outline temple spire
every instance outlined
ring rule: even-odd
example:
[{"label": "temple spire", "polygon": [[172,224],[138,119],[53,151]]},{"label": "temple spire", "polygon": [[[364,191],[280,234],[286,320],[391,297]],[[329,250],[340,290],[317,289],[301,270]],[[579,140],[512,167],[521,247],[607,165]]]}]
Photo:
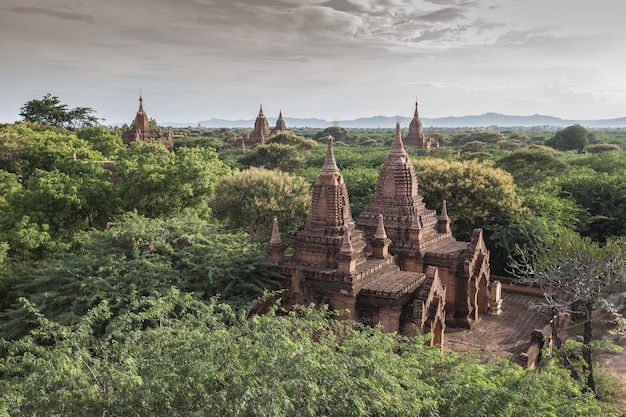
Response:
[{"label": "temple spire", "polygon": [[327,151],[322,170],[322,172],[328,172],[332,173],[339,172],[335,159],[332,147],[332,142],[333,138],[330,134],[327,139]]},{"label": "temple spire", "polygon": [[437,225],[437,231],[440,233],[447,233],[445,234],[451,233],[451,222],[448,216],[447,211],[447,204],[444,198],[442,205],[441,214],[438,218]]},{"label": "temple spire", "polygon": [[418,103],[416,98],[415,107],[414,118],[418,118],[419,117],[418,110]]},{"label": "temple spire", "polygon": [[346,225],[346,227],[344,227],[344,233],[341,247],[340,252],[346,254],[352,254],[353,252],[353,247],[351,243],[349,229]]},{"label": "temple spire", "polygon": [[445,198],[442,203],[442,209],[440,217],[443,220],[449,220],[449,218],[447,212],[447,204]]},{"label": "temple spire", "polygon": [[276,217],[275,217],[273,221],[273,225],[271,237],[269,243],[272,245],[282,245],[282,241],[279,229],[278,221]]},{"label": "temple spire", "polygon": [[391,154],[406,155],[406,153],[403,145],[401,133],[400,126],[399,122],[396,123],[396,128],[394,137],[392,145],[390,152]]},{"label": "temple spire", "polygon": [[382,214],[378,214],[378,222],[377,229],[374,235],[375,240],[376,239],[387,239],[387,237],[383,222],[383,218]]}]

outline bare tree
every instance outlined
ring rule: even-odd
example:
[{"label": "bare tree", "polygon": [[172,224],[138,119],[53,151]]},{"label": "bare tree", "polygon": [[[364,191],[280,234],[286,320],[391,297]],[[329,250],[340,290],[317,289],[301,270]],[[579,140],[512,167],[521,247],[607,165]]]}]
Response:
[{"label": "bare tree", "polygon": [[[583,316],[583,343],[582,354],[587,386],[595,392],[595,384],[592,359],[593,311],[602,306],[609,315],[608,320],[623,324],[623,318],[618,310],[607,301],[607,297],[616,292],[626,290],[626,239],[608,239],[605,247],[587,238],[583,238],[572,232],[556,238],[546,243],[536,251],[518,250],[519,258],[510,264],[511,272],[524,282],[539,286],[544,292],[545,301],[535,306],[556,315],[564,313],[577,313]],[[623,327],[617,326],[617,331],[623,332]]]}]

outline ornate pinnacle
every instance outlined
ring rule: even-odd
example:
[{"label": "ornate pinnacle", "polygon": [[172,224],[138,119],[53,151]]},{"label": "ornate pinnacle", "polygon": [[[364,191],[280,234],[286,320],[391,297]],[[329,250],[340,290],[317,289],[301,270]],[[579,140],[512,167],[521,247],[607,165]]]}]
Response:
[{"label": "ornate pinnacle", "polygon": [[276,216],[273,221],[273,225],[272,234],[270,240],[270,245],[275,245],[277,246],[282,245],[282,240],[280,234],[277,217],[276,219]]},{"label": "ornate pinnacle", "polygon": [[406,153],[404,149],[400,130],[400,124],[396,122],[396,128],[394,137],[392,145],[390,152],[392,154],[397,154],[406,155]]},{"label": "ornate pinnacle", "polygon": [[444,198],[442,205],[442,209],[440,219],[445,220],[449,220],[449,218],[447,212],[447,206],[446,201]]},{"label": "ornate pinnacle", "polygon": [[374,238],[377,239],[382,240],[387,239],[387,237],[383,222],[383,218],[382,214],[380,214],[376,217],[378,217],[378,222],[377,229],[374,235]]},{"label": "ornate pinnacle", "polygon": [[330,134],[328,137],[328,144],[327,151],[323,166],[322,172],[339,172],[335,159],[332,147],[332,142],[333,138]]},{"label": "ornate pinnacle", "polygon": [[353,248],[350,239],[350,235],[348,225],[344,226],[344,234],[340,251],[341,253],[352,254],[353,252]]}]

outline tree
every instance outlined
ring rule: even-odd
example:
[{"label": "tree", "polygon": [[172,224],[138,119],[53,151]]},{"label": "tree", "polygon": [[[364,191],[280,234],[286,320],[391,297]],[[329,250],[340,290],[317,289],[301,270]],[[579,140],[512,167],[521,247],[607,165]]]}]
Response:
[{"label": "tree", "polygon": [[40,100],[34,99],[27,102],[20,109],[20,114],[24,121],[37,123],[44,125],[48,124],[53,126],[74,129],[79,127],[92,126],[98,125],[98,119],[91,114],[96,111],[89,107],[78,107],[73,109],[69,109],[67,104],[63,104],[57,96],[52,96],[49,92]]},{"label": "tree", "polygon": [[586,128],[578,124],[576,124],[557,131],[552,138],[546,141],[546,145],[563,151],[572,150],[577,150],[581,151],[589,144],[589,133]]},{"label": "tree", "polygon": [[161,145],[136,142],[130,147],[120,151],[114,168],[117,173],[116,182],[124,211],[136,210],[141,214],[150,217],[170,216],[187,208],[204,209],[209,198],[211,198],[218,180],[230,171],[218,158],[217,154],[213,149],[195,148],[184,148],[173,154]]},{"label": "tree", "polygon": [[307,307],[287,314],[274,305],[265,315],[255,315],[249,310],[240,311],[215,299],[204,302],[174,288],[162,296],[130,296],[126,311],[116,315],[105,301],[97,305],[70,325],[59,323],[42,314],[32,302],[22,299],[20,303],[32,319],[34,327],[28,336],[18,340],[2,340],[3,365],[0,377],[0,413],[13,416],[56,415],[81,415],[254,416],[340,416],[351,417],[396,416],[450,417],[463,416],[496,416],[507,417],[538,416],[617,417],[618,413],[595,399],[552,362],[534,370],[526,370],[505,360],[484,360],[426,347],[422,338],[406,338],[353,322],[336,320],[337,312]]},{"label": "tree", "polygon": [[291,145],[296,147],[302,151],[307,151],[313,149],[317,147],[318,143],[311,139],[307,139],[292,132],[287,131],[271,136],[266,142],[266,144],[270,144],[274,143],[287,145]]},{"label": "tree", "polygon": [[251,239],[265,243],[270,239],[274,216],[278,218],[283,239],[289,240],[301,229],[307,219],[310,206],[310,185],[302,178],[289,175],[280,171],[272,171],[262,168],[251,168],[239,172],[230,177],[226,177],[217,185],[215,197],[210,204],[214,216],[224,222],[229,227],[242,230],[250,234]]},{"label": "tree", "polygon": [[103,126],[94,126],[90,127],[84,127],[76,130],[76,136],[80,139],[87,141],[91,147],[93,149],[98,151],[107,158],[111,158],[117,151],[123,148],[123,145],[121,137],[116,135],[109,129]]},{"label": "tree", "polygon": [[112,313],[116,315],[129,310],[136,297],[164,296],[174,287],[186,293],[194,293],[194,298],[206,300],[221,293],[222,300],[234,306],[239,306],[252,302],[268,287],[278,285],[277,275],[270,270],[271,263],[261,244],[251,244],[246,234],[226,232],[221,226],[190,213],[167,219],[149,219],[130,212],[112,223],[105,231],[92,229],[76,235],[70,251],[58,259],[51,257],[37,261],[13,262],[8,270],[0,276],[6,287],[0,294],[0,334],[12,339],[22,337],[32,327],[32,317],[28,312],[15,307],[19,297],[25,297],[38,305],[41,312],[47,317],[65,325],[76,323],[90,309],[95,308],[102,302],[106,302]]},{"label": "tree", "polygon": [[260,145],[246,151],[237,161],[241,166],[246,168],[251,167],[262,167],[271,170],[277,169],[286,172],[293,172],[301,167],[305,164],[305,159],[301,154],[297,147],[279,143],[269,143],[271,144]]},{"label": "tree", "polygon": [[349,132],[348,129],[340,126],[330,126],[317,133],[314,138],[318,140],[324,139],[329,135],[333,136],[336,141],[341,141],[346,138]]},{"label": "tree", "polygon": [[0,128],[0,162],[7,161],[6,170],[20,175],[25,178],[37,169],[50,171],[56,161],[69,158],[74,150],[80,160],[102,161],[103,157],[101,153],[92,149],[87,141],[77,137],[75,133],[49,126],[43,127],[29,123],[17,123],[12,125],[8,125]]},{"label": "tree", "polygon": [[578,229],[581,235],[590,237],[596,241],[601,242],[605,241],[608,236],[626,236],[626,176],[622,171],[611,174],[604,172],[597,172],[588,168],[582,167],[552,180],[562,190],[559,196],[565,198],[569,198],[576,202],[582,209],[579,216]]},{"label": "tree", "polygon": [[424,200],[428,208],[433,209],[440,208],[443,200],[447,200],[447,210],[452,222],[452,228],[456,237],[468,241],[474,228],[484,228],[488,229],[515,222],[527,210],[523,207],[521,197],[517,194],[513,178],[505,171],[477,161],[449,162],[439,159],[425,159],[414,162],[415,171],[419,186],[420,194],[424,196]]},{"label": "tree", "polygon": [[450,144],[455,146],[464,145],[468,144],[472,142],[477,142],[485,144],[489,144],[494,145],[506,140],[503,134],[497,131],[466,131],[455,134],[450,140]]},{"label": "tree", "polygon": [[540,182],[549,177],[553,177],[561,174],[568,169],[568,165],[559,159],[558,154],[554,151],[549,151],[530,149],[525,149],[513,152],[506,156],[501,158],[496,161],[496,167],[501,168],[510,173],[514,177],[516,184],[525,187],[529,187]]},{"label": "tree", "polygon": [[593,313],[606,299],[609,294],[626,291],[626,240],[622,239],[615,240],[609,239],[603,248],[588,238],[582,238],[574,233],[567,233],[544,243],[538,251],[520,250],[520,260],[511,263],[512,273],[525,282],[539,286],[544,292],[545,302],[537,306],[548,311],[552,314],[577,313],[583,316],[583,344],[582,353],[587,386],[595,392],[595,386],[592,353],[593,325],[595,318]]}]

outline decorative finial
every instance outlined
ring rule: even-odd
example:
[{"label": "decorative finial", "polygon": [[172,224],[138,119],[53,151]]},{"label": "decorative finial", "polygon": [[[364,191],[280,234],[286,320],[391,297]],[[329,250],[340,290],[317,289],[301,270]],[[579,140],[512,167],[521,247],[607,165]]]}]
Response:
[{"label": "decorative finial", "polygon": [[269,243],[272,245],[282,245],[282,240],[280,234],[278,222],[276,216],[273,220],[273,225],[271,238]]},{"label": "decorative finial", "polygon": [[353,247],[350,240],[350,235],[348,225],[344,226],[344,234],[340,251],[341,253],[352,254],[353,252]]},{"label": "decorative finial", "polygon": [[443,220],[449,220],[449,218],[447,212],[447,204],[445,199],[444,198],[442,205],[442,210],[440,218]]},{"label": "decorative finial", "polygon": [[390,153],[406,155],[406,153],[404,149],[401,135],[401,131],[399,122],[396,123],[396,128],[394,137]]},{"label": "decorative finial", "polygon": [[377,215],[378,221],[377,229],[374,235],[374,238],[377,239],[382,240],[387,239],[387,237],[383,222],[383,218],[382,214]]},{"label": "decorative finial", "polygon": [[330,134],[327,138],[327,151],[323,166],[322,172],[337,172],[339,171],[336,163],[332,147],[332,142],[333,138]]}]

